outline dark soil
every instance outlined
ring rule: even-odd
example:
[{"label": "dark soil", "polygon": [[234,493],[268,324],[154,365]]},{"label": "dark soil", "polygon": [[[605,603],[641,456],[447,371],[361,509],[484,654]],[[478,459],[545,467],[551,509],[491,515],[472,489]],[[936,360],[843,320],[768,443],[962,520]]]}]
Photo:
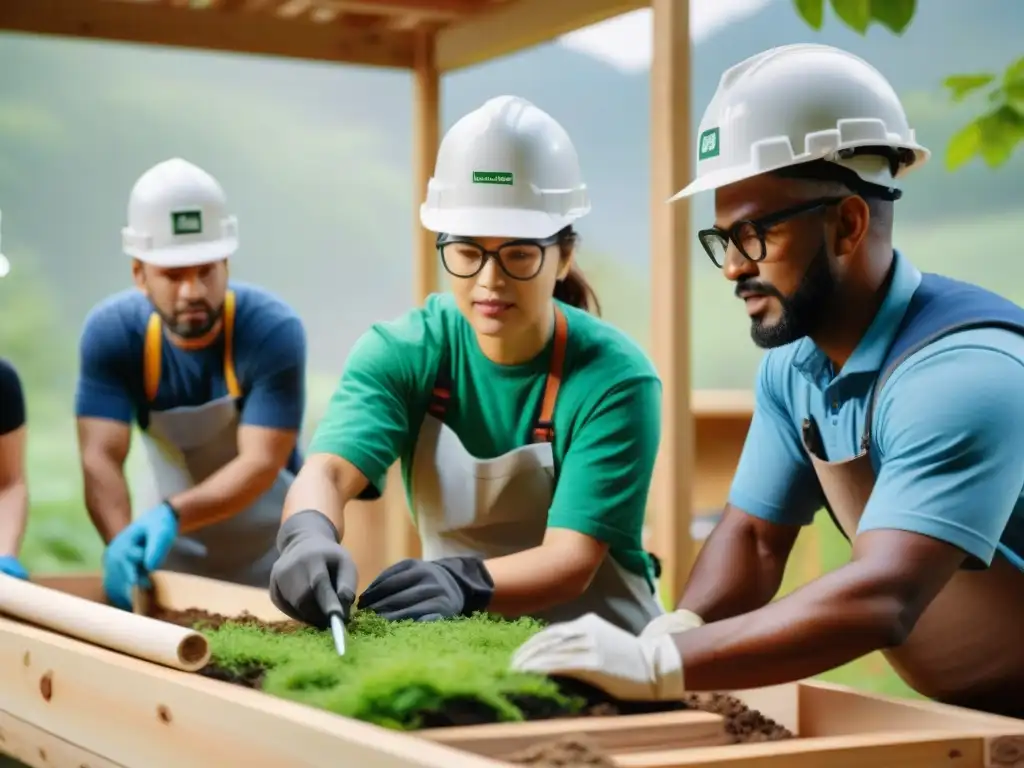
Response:
[{"label": "dark soil", "polygon": [[722,716],[725,721],[726,731],[733,743],[749,743],[784,740],[794,738],[794,734],[784,727],[756,710],[751,709],[736,697],[720,693],[690,693],[683,702],[688,708],[701,710]]},{"label": "dark soil", "polygon": [[227,616],[196,608],[191,608],[183,610],[175,610],[156,608],[149,613],[151,617],[163,621],[185,627],[197,629],[217,629],[227,622],[262,627],[268,630],[279,633],[288,633],[297,631],[307,626],[297,621],[286,620],[275,622],[266,622],[246,612],[240,614],[236,616]]},{"label": "dark soil", "polygon": [[[510,697],[528,720],[542,720],[558,718],[612,716],[686,710],[700,710],[720,715],[725,719],[726,731],[733,743],[749,743],[781,740],[795,737],[790,731],[733,696],[717,693],[691,693],[681,702],[630,702],[611,699],[604,692],[575,680],[556,679],[564,693],[584,698],[588,703],[581,712],[569,712],[550,700],[526,696]],[[573,767],[592,766],[597,768],[614,765],[582,741],[573,740],[545,744],[519,755],[512,762],[553,768],[557,766]],[[265,622],[247,613],[231,617],[194,608],[181,611],[155,609],[153,617],[173,624],[201,629],[216,629],[228,621],[260,626],[274,632],[289,633],[305,628],[304,624],[293,621]],[[423,727],[430,728],[494,723],[494,714],[490,709],[474,699],[454,699],[448,701],[444,712],[425,713]],[[259,690],[266,670],[256,665],[240,670],[227,670],[212,662],[198,673],[215,679]]]}]

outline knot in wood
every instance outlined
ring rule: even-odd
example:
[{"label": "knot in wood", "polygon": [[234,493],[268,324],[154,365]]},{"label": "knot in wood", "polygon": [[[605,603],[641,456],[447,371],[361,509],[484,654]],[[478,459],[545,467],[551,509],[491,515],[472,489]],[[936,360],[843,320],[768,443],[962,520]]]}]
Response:
[{"label": "knot in wood", "polygon": [[44,700],[48,702],[51,700],[53,684],[52,679],[52,672],[47,670],[41,677],[39,686],[41,694]]}]

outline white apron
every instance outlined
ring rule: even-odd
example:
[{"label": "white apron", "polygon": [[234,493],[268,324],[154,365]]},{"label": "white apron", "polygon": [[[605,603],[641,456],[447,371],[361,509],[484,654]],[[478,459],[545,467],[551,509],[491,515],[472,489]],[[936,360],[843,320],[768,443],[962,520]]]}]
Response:
[{"label": "white apron", "polygon": [[[1011,717],[1024,717],[1024,574],[998,552],[987,570],[959,570],[922,614],[910,636],[900,647],[882,651],[892,667],[911,688],[931,699]],[[860,453],[846,461],[825,461],[818,426],[809,418],[803,422],[803,445],[811,460],[834,522],[852,542],[876,480],[869,452],[874,394],[866,413]],[[877,381],[875,393],[880,391],[883,381]]]},{"label": "white apron", "polygon": [[[233,335],[235,315],[235,294],[228,290],[224,306],[224,376],[228,391],[226,396],[201,405],[150,412],[148,429],[142,431],[146,467],[138,489],[133,492],[136,514],[153,508],[164,500],[201,482],[237,456],[238,401],[242,393],[233,364]],[[234,516],[178,537],[162,568],[258,587],[268,587],[271,568],[278,555],[275,541],[285,496],[295,475],[283,468],[273,486],[249,508]],[[144,377],[147,402],[153,402],[160,381],[163,334],[160,316],[154,312],[149,318],[144,349]]]},{"label": "white apron", "polygon": [[[520,552],[542,544],[554,493],[553,412],[562,374],[568,330],[565,316],[556,306],[555,339],[540,415],[532,434],[533,442],[490,460],[477,459],[467,451],[454,431],[442,422],[452,391],[448,354],[442,357],[429,410],[422,423],[413,458],[411,500],[425,560],[464,555],[492,558]],[[605,557],[587,591],[575,600],[531,615],[549,622],[569,621],[591,611],[636,635],[656,616],[665,613],[657,593],[644,577],[621,568],[610,555]]]}]

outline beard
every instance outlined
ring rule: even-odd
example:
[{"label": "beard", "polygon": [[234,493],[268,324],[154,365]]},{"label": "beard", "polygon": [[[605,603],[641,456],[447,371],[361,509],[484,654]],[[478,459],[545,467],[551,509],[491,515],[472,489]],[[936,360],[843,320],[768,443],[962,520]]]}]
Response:
[{"label": "beard", "polygon": [[768,349],[785,345],[813,334],[821,325],[826,313],[832,304],[836,289],[836,278],[832,271],[827,248],[824,242],[809,265],[795,291],[786,297],[773,286],[755,280],[737,284],[736,291],[753,290],[776,298],[782,307],[779,319],[772,324],[760,317],[751,318],[751,338],[759,348]]},{"label": "beard", "polygon": [[[223,306],[217,309],[205,302],[199,302],[182,310],[169,315],[159,312],[167,328],[180,338],[185,339],[194,339],[201,338],[211,331],[219,320],[223,312]],[[202,318],[186,316],[191,312],[202,312]]]}]

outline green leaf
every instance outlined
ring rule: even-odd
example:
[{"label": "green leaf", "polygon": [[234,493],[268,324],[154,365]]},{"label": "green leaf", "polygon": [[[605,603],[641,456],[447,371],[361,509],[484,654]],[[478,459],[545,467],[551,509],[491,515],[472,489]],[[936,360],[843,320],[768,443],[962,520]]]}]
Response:
[{"label": "green leaf", "polygon": [[1006,101],[1012,105],[1020,108],[1024,108],[1024,80],[1015,82],[1006,85],[1004,89],[999,89],[1001,93],[1005,96]]},{"label": "green leaf", "polygon": [[1024,56],[1009,65],[1004,73],[1003,79],[1004,85],[1008,86],[1012,84],[1024,84]]},{"label": "green leaf", "polygon": [[944,87],[951,91],[951,97],[954,102],[959,102],[972,92],[987,85],[995,80],[995,75],[988,73],[979,73],[975,74],[965,74],[948,76],[943,82]]},{"label": "green leaf", "polygon": [[1024,108],[1024,57],[1021,58],[1009,65],[1003,75],[1003,85],[1000,90],[1005,96],[1006,101],[1013,105]]},{"label": "green leaf", "polygon": [[904,32],[915,14],[916,6],[916,0],[872,0],[870,7],[871,17],[899,36]]},{"label": "green leaf", "polygon": [[831,0],[833,9],[842,21],[858,33],[865,34],[872,19],[872,0]]},{"label": "green leaf", "polygon": [[824,19],[824,0],[794,0],[796,10],[809,26],[817,30],[821,30]]},{"label": "green leaf", "polygon": [[990,168],[998,168],[1010,159],[1018,143],[1024,140],[1024,116],[1010,105],[1005,105],[979,118],[976,122],[980,136],[980,154]]},{"label": "green leaf", "polygon": [[973,158],[980,149],[981,139],[981,133],[977,119],[965,126],[951,137],[947,147],[946,156],[946,168],[951,171],[955,171]]}]

